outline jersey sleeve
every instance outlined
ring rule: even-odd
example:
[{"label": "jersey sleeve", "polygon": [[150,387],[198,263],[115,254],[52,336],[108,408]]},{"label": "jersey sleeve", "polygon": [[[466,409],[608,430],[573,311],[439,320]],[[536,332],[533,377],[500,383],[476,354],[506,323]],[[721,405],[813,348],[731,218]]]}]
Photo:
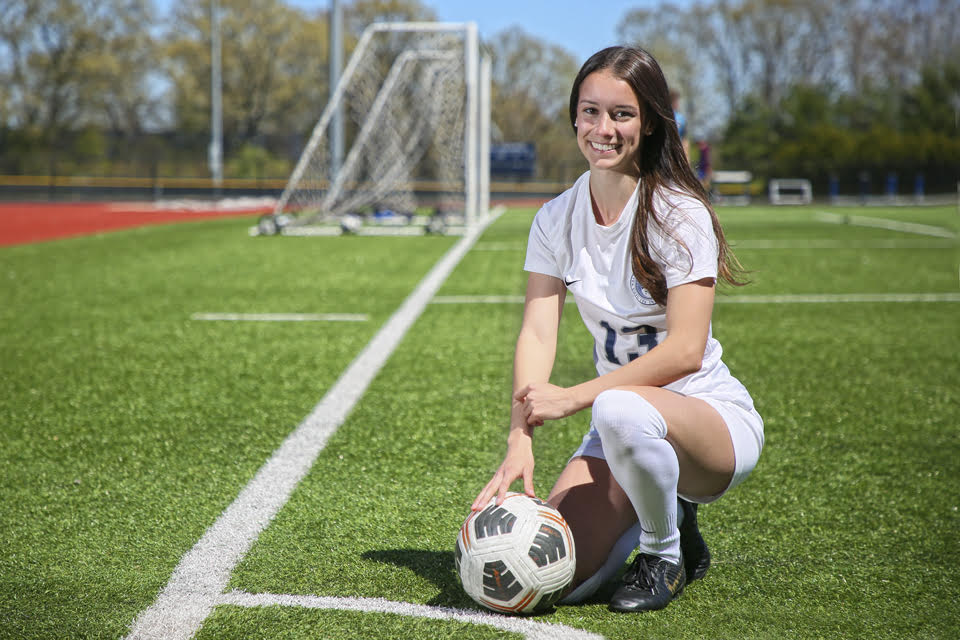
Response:
[{"label": "jersey sleeve", "polygon": [[709,211],[700,202],[692,201],[675,207],[666,218],[665,226],[670,231],[658,233],[657,253],[663,261],[663,271],[668,289],[683,284],[707,278],[716,279],[718,274],[718,243]]},{"label": "jersey sleeve", "polygon": [[556,243],[551,241],[551,229],[549,212],[546,208],[542,208],[535,217],[530,229],[524,267],[525,271],[543,274],[561,279],[562,274],[558,265],[555,251]]}]

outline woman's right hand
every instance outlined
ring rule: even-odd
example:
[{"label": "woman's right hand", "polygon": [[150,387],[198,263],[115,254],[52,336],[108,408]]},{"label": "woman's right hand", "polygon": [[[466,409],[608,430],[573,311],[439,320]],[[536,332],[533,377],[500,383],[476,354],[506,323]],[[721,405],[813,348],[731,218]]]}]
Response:
[{"label": "woman's right hand", "polygon": [[522,430],[514,430],[508,440],[508,449],[504,460],[494,475],[477,497],[471,507],[471,511],[479,511],[486,507],[492,497],[497,496],[496,504],[502,504],[511,485],[519,478],[523,479],[523,492],[531,497],[535,497],[533,482],[534,458],[532,448],[532,436]]}]

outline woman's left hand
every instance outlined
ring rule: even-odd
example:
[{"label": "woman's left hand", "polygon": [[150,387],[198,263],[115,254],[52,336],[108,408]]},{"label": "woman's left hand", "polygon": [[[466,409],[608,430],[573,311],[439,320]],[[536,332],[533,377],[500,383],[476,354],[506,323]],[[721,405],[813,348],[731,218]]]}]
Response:
[{"label": "woman's left hand", "polygon": [[541,426],[545,420],[554,420],[564,418],[577,412],[579,408],[572,396],[570,389],[561,387],[548,383],[532,383],[516,391],[513,397],[514,401],[520,404],[522,413],[528,425],[533,426]]}]

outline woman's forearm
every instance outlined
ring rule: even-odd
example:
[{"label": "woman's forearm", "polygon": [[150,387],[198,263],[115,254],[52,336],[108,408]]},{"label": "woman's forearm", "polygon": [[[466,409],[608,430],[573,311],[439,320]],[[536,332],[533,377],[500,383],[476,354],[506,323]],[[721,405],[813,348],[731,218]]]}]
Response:
[{"label": "woman's forearm", "polygon": [[[548,381],[554,364],[556,349],[556,339],[552,340],[538,337],[534,332],[522,330],[517,340],[514,364],[513,392],[533,383]],[[533,427],[528,424],[522,412],[523,403],[513,398],[511,393],[511,431],[517,428],[521,428],[531,436]]]},{"label": "woman's forearm", "polygon": [[702,351],[692,352],[689,344],[678,339],[671,340],[669,336],[666,340],[637,359],[611,372],[571,387],[570,391],[579,409],[589,408],[598,395],[608,389],[631,386],[664,386],[699,370],[702,363]]}]

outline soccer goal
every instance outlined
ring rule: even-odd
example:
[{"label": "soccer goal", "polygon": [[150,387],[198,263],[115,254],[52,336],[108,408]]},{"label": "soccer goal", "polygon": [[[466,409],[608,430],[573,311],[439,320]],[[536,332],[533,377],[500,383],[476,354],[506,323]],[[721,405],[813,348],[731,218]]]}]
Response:
[{"label": "soccer goal", "polygon": [[[305,235],[310,234],[455,232],[481,223],[489,213],[490,65],[481,51],[475,23],[374,23],[364,31],[272,214],[262,218],[256,229],[261,234]],[[342,110],[347,152],[341,160],[332,158],[329,129],[336,110]]]},{"label": "soccer goal", "polygon": [[810,204],[813,199],[812,185],[810,180],[806,179],[771,179],[768,186],[770,203],[776,205],[803,205]]}]

